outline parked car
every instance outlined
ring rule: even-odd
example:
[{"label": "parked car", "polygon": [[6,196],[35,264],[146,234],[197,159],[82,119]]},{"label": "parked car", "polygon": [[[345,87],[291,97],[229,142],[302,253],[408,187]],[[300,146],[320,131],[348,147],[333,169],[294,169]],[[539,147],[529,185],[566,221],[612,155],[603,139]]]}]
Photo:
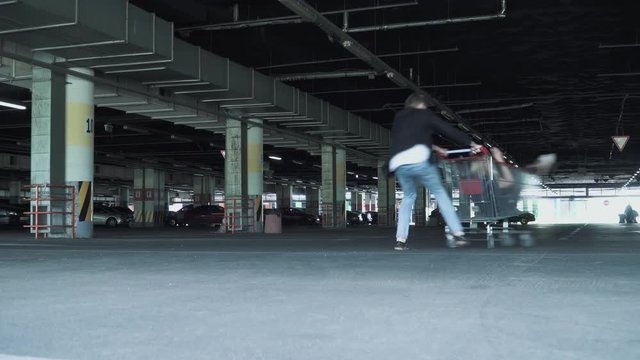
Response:
[{"label": "parked car", "polygon": [[195,206],[193,204],[189,204],[184,206],[180,209],[177,211],[171,211],[167,212],[165,219],[165,222],[167,226],[178,226],[182,225],[182,222],[184,218],[184,214],[188,211],[189,211],[193,210]]},{"label": "parked car", "polygon": [[355,225],[364,224],[365,222],[365,218],[363,213],[355,211],[347,211],[346,214],[346,219],[347,225]]},{"label": "parked car", "polygon": [[377,225],[378,223],[378,212],[372,211],[368,211],[364,213],[364,220],[366,224],[371,225]]},{"label": "parked car", "polygon": [[[507,218],[509,223],[519,223],[523,225],[527,225],[528,223],[536,220],[534,214],[527,212],[522,212],[518,214]],[[441,227],[445,225],[444,219],[437,208],[430,213],[429,217],[435,219],[437,225]],[[499,220],[495,222],[502,222],[502,220]]]},{"label": "parked car", "polygon": [[225,210],[223,207],[216,205],[204,205],[200,206],[188,205],[175,212],[169,212],[166,221],[168,226],[206,226],[218,228],[222,225],[225,214]]},{"label": "parked car", "polygon": [[134,212],[130,209],[128,207],[120,206],[114,206],[109,208],[127,217],[128,218],[130,223],[134,222]]},{"label": "parked car", "polygon": [[28,208],[25,208],[20,206],[4,204],[0,204],[0,226],[17,226],[29,224],[29,215],[23,213],[28,212]]},{"label": "parked car", "polygon": [[100,205],[94,205],[93,214],[93,221],[94,225],[101,226],[115,227],[120,226],[129,225],[132,219],[132,216],[122,214],[122,213],[112,208]]},{"label": "parked car", "polygon": [[300,209],[287,207],[279,209],[282,215],[282,223],[286,225],[316,225],[320,224],[320,217],[312,214],[307,213]]},{"label": "parked car", "polygon": [[535,216],[531,213],[527,212],[523,212],[519,214],[508,218],[509,223],[514,223],[518,222],[523,225],[527,225],[528,223],[536,220]]}]

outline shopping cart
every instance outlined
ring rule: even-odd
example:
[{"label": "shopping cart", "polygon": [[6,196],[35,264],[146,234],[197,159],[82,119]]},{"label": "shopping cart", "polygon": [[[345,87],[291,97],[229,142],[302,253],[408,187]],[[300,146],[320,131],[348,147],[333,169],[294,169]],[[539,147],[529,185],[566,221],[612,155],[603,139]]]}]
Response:
[{"label": "shopping cart", "polygon": [[[469,227],[466,232],[475,238],[478,232],[486,231],[487,246],[492,249],[495,245],[494,227],[502,226],[504,232],[508,232],[508,219],[522,213],[517,207],[520,194],[524,187],[532,182],[531,175],[513,166],[502,163],[497,163],[489,154],[485,147],[479,155],[471,155],[470,149],[448,151],[448,157],[440,162],[444,177],[444,185],[450,193],[458,195],[458,215],[462,223]],[[529,232],[521,232],[520,237],[524,244],[530,244],[532,238]],[[505,242],[512,242],[512,237],[503,234],[499,238]],[[446,231],[448,243],[453,242],[453,236]]]}]

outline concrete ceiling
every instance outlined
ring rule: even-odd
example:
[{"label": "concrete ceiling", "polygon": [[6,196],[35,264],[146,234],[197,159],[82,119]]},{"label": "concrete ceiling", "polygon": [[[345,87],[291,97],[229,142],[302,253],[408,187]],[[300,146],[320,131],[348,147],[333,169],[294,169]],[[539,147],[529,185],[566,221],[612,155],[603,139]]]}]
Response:
[{"label": "concrete ceiling", "polygon": [[[519,163],[531,162],[539,153],[556,152],[559,156],[558,175],[547,182],[591,182],[597,177],[623,178],[633,175],[640,165],[640,131],[636,118],[640,113],[640,46],[615,46],[638,44],[640,5],[635,1],[570,1],[543,0],[534,2],[507,1],[506,17],[501,19],[349,33],[352,37],[464,118],[478,134],[503,148]],[[293,13],[275,0],[245,1],[208,0],[135,0],[131,3],[174,23],[178,38],[271,76],[295,78],[284,82],[388,129],[396,111],[409,93],[383,76],[337,77],[339,73],[368,72],[372,68],[359,60],[314,25],[308,23],[258,24],[255,19],[291,17]],[[155,119],[129,115],[111,109],[97,108],[97,124],[113,123],[116,128],[111,134],[97,132],[96,148],[99,153],[125,152],[133,157],[158,158],[169,163],[193,162],[197,166],[221,169],[222,159],[215,157],[224,143],[219,135]],[[378,10],[349,12],[348,29],[394,24],[498,14],[501,3],[494,1],[460,0],[415,1],[409,0],[348,1],[347,9],[380,6]],[[302,167],[296,163],[318,164],[318,158],[303,151],[281,148],[266,150],[289,154],[284,163],[273,164],[274,169],[285,178],[319,178],[316,166]],[[0,113],[3,118],[0,146],[5,151],[12,150],[12,144],[28,139],[28,116],[6,111]],[[345,9],[345,1],[308,1],[320,12],[332,12]],[[612,150],[611,136],[617,133],[632,136],[624,151]],[[0,96],[28,100],[28,94],[4,85],[0,90]],[[325,15],[343,28],[343,13]],[[125,124],[149,130],[149,134],[122,129]],[[303,80],[319,73],[329,73],[331,78]],[[374,176],[374,169],[359,167],[369,180]],[[230,27],[235,15],[237,22],[251,24],[244,28]],[[163,152],[168,143],[173,150],[171,156]],[[186,137],[190,141],[176,141],[175,137]],[[354,172],[357,167],[354,162],[349,169]]]}]

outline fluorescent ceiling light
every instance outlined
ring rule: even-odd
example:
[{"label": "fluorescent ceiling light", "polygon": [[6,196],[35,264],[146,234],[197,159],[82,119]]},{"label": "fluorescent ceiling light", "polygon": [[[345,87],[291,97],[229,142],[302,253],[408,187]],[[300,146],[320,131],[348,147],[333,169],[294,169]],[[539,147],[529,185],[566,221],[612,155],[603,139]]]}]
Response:
[{"label": "fluorescent ceiling light", "polygon": [[282,158],[278,156],[271,155],[267,157],[270,159],[280,161],[282,160]]},{"label": "fluorescent ceiling light", "polygon": [[0,106],[8,107],[11,108],[19,110],[26,110],[26,106],[21,105],[3,101],[0,101]]}]

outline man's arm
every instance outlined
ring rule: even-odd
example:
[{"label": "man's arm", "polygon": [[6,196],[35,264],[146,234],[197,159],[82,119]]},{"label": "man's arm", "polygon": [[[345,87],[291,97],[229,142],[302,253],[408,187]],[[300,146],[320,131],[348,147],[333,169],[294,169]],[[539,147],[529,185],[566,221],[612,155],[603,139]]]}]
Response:
[{"label": "man's arm", "polygon": [[455,128],[438,117],[439,116],[433,115],[433,122],[435,130],[440,134],[445,136],[450,139],[462,145],[466,145],[470,146],[472,153],[476,154],[481,151],[481,145],[477,144],[467,135],[461,131]]}]

